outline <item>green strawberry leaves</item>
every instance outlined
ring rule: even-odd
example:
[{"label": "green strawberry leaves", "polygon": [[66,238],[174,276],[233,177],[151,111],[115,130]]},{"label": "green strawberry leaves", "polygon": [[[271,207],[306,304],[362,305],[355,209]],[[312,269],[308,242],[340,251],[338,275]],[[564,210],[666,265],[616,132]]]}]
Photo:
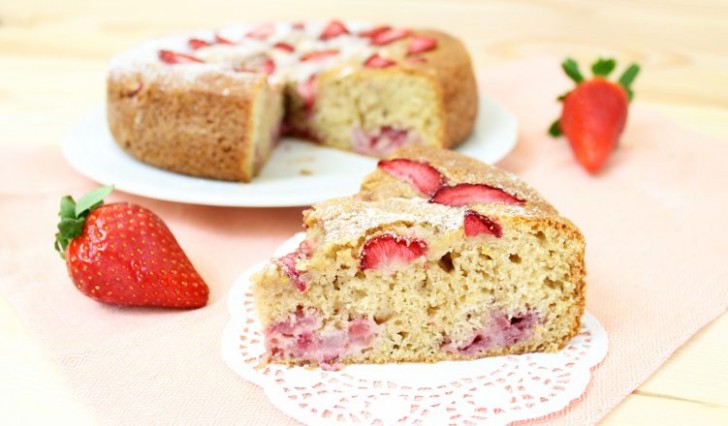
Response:
[{"label": "green strawberry leaves", "polygon": [[568,58],[562,63],[562,67],[565,73],[577,84],[581,83],[584,79],[579,69],[577,62],[573,58]]},{"label": "green strawberry leaves", "polygon": [[625,89],[628,95],[629,100],[631,101],[633,97],[633,92],[631,86],[633,82],[637,76],[641,68],[636,64],[632,64],[625,70],[618,80],[619,84]]},{"label": "green strawberry leaves", "polygon": [[61,198],[59,214],[60,221],[57,227],[58,231],[55,236],[55,242],[54,247],[65,260],[65,249],[71,241],[82,233],[86,217],[92,211],[103,204],[104,198],[113,191],[114,186],[102,186],[91,191],[80,198],[77,203],[69,194]]},{"label": "green strawberry leaves", "polygon": [[548,130],[549,135],[553,137],[557,137],[562,136],[563,132],[561,128],[560,121],[561,120],[557,119],[551,125]]},{"label": "green strawberry leaves", "polygon": [[597,76],[601,76],[606,78],[612,72],[616,66],[616,61],[610,58],[608,59],[600,58],[593,64],[591,68],[593,75]]},{"label": "green strawberry leaves", "polygon": [[96,188],[83,196],[76,202],[75,209],[75,213],[76,217],[80,217],[96,208],[102,204],[105,197],[113,191],[114,187],[109,185]]}]

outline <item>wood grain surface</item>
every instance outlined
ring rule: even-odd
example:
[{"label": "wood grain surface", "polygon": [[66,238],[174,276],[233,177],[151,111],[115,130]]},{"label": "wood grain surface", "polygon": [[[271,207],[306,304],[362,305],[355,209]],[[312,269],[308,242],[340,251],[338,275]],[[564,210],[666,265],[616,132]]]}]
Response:
[{"label": "wood grain surface", "polygon": [[[473,55],[476,68],[481,70],[514,60],[543,55],[572,56],[586,61],[603,54],[642,64],[638,102],[660,110],[682,126],[728,141],[728,0],[612,0],[590,1],[568,0],[454,0],[243,1],[201,0],[192,1],[150,0],[101,1],[85,0],[3,0],[0,4],[0,147],[13,144],[55,145],[86,112],[103,102],[108,57],[149,37],[249,21],[288,19],[303,20],[335,17],[444,29],[463,39]],[[671,425],[728,425],[728,314],[723,316],[695,336],[652,377],[605,418],[604,425],[666,424]],[[64,385],[55,367],[43,354],[6,300],[0,300],[0,424],[90,424],[95,421]]]}]

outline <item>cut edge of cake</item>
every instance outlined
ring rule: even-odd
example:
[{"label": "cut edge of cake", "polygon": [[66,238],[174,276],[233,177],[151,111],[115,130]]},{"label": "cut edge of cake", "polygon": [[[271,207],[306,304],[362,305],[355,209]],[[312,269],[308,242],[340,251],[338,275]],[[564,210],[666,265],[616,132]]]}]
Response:
[{"label": "cut edge of cake", "polygon": [[[316,205],[303,216],[308,235],[297,251],[271,262],[254,280],[254,294],[271,361],[292,364],[317,364],[326,368],[347,363],[428,362],[560,349],[579,332],[585,293],[584,239],[576,226],[561,215],[533,189],[508,173],[452,152],[421,147],[408,147],[396,153],[364,181],[359,196],[335,199]],[[407,160],[427,167],[416,166],[413,173],[394,174],[385,167],[392,160]],[[428,179],[411,178],[429,167],[443,173],[438,188],[421,184]],[[486,202],[463,203],[462,195],[451,195],[467,184],[465,195],[483,197],[481,185],[487,185]],[[433,193],[424,195],[422,187]],[[445,188],[445,196],[437,196]]]}]

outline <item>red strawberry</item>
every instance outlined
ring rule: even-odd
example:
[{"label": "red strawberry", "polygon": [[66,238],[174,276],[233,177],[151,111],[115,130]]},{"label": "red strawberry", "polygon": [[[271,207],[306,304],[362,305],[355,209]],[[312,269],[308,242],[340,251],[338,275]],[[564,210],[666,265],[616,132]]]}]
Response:
[{"label": "red strawberry", "polygon": [[628,67],[616,83],[606,79],[616,66],[614,59],[600,59],[592,65],[593,78],[585,81],[574,59],[568,59],[561,65],[565,71],[577,84],[576,88],[561,97],[563,104],[561,118],[552,124],[549,133],[553,136],[566,135],[577,160],[589,173],[596,174],[603,168],[613,150],[617,147],[619,138],[625,127],[629,102],[632,97],[631,85],[640,70],[636,63]]},{"label": "red strawberry", "polygon": [[464,229],[465,235],[469,237],[484,234],[489,234],[498,238],[502,238],[502,229],[500,225],[488,217],[480,214],[472,209],[465,212],[464,221]]},{"label": "red strawberry", "polygon": [[268,75],[270,75],[274,73],[276,69],[276,66],[274,61],[270,58],[266,58],[259,68],[260,71]]},{"label": "red strawberry", "polygon": [[339,49],[327,49],[329,50],[324,50],[311,52],[301,55],[299,59],[302,62],[314,61],[318,61],[326,59],[335,56],[339,54]]},{"label": "red strawberry", "polygon": [[69,195],[61,199],[59,231],[56,235],[55,247],[66,261],[67,268],[72,281],[83,294],[103,303],[126,306],[151,306],[175,308],[197,308],[205,305],[208,299],[209,289],[180,247],[173,235],[161,219],[147,208],[127,203],[103,204],[103,198],[111,192],[112,187],[99,187],[75,202]]},{"label": "red strawberry", "polygon": [[372,44],[379,46],[386,45],[403,38],[408,37],[412,32],[408,29],[389,29],[379,33],[372,37]]},{"label": "red strawberry", "polygon": [[275,30],[275,26],[271,23],[267,23],[261,25],[257,27],[245,34],[245,37],[251,38],[259,40],[265,40],[269,38],[273,34]]},{"label": "red strawberry", "polygon": [[444,178],[440,172],[429,164],[425,162],[421,162],[407,159],[392,159],[390,160],[383,160],[379,161],[378,166],[380,169],[393,176],[409,183],[421,193],[427,196],[432,196],[444,182]]},{"label": "red strawberry", "polygon": [[218,34],[215,34],[215,42],[219,44],[223,44],[230,45],[234,44],[233,42],[228,39],[223,37]]},{"label": "red strawberry", "polygon": [[408,49],[408,55],[412,55],[422,53],[431,50],[435,49],[437,45],[437,39],[429,37],[423,36],[414,36],[410,42]]},{"label": "red strawberry", "polygon": [[402,268],[414,260],[425,255],[427,251],[427,243],[421,240],[413,238],[408,238],[392,234],[384,234],[368,239],[362,249],[360,264],[361,270],[374,269],[388,271],[394,271]]},{"label": "red strawberry", "polygon": [[395,65],[396,62],[387,58],[382,57],[377,54],[373,54],[364,62],[364,66],[370,68],[384,68]]},{"label": "red strawberry", "polygon": [[360,37],[371,38],[375,37],[380,34],[387,31],[391,30],[391,26],[381,25],[380,26],[376,26],[371,28],[368,30],[362,31],[358,34]]},{"label": "red strawberry", "polygon": [[453,186],[445,186],[440,188],[432,197],[430,201],[436,203],[455,207],[459,207],[477,203],[523,204],[524,201],[498,188],[483,184],[475,184],[464,183]]},{"label": "red strawberry", "polygon": [[332,20],[325,28],[321,34],[319,38],[322,40],[328,40],[332,38],[337,37],[343,34],[348,34],[349,32],[348,30],[342,22],[338,20]]},{"label": "red strawberry", "polygon": [[305,30],[305,23],[301,22],[295,22],[293,23],[292,24],[292,28],[296,30],[301,30],[299,31]]},{"label": "red strawberry", "polygon": [[201,48],[206,47],[211,45],[211,43],[201,39],[193,38],[188,41],[188,45],[193,49],[195,50]]},{"label": "red strawberry", "polygon": [[159,50],[158,55],[159,59],[163,62],[170,64],[195,63],[200,63],[204,62],[204,61],[191,55],[184,54],[171,51],[167,50]]},{"label": "red strawberry", "polygon": [[290,53],[291,52],[295,50],[293,46],[287,43],[283,42],[278,42],[273,45],[273,47]]},{"label": "red strawberry", "polygon": [[275,72],[276,68],[275,62],[270,58],[265,58],[258,64],[254,66],[250,65],[243,66],[234,68],[235,71],[250,72],[261,72],[270,75]]}]

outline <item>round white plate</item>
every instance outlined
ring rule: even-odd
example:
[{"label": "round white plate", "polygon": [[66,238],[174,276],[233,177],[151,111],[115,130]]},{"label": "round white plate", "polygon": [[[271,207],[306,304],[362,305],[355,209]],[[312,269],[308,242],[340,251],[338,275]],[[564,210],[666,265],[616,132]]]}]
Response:
[{"label": "round white plate", "polygon": [[[284,138],[259,176],[250,183],[226,182],[188,176],[167,171],[150,166],[134,159],[117,146],[109,132],[103,108],[99,108],[82,119],[62,144],[63,155],[73,168],[88,177],[102,184],[113,184],[117,189],[125,192],[162,200],[207,205],[253,207],[273,207],[309,205],[329,198],[349,195],[358,191],[361,179],[375,168],[377,159],[324,147],[292,138]],[[492,164],[504,157],[515,146],[517,134],[517,122],[514,116],[492,98],[481,96],[475,132],[455,149],[459,152]]]}]

